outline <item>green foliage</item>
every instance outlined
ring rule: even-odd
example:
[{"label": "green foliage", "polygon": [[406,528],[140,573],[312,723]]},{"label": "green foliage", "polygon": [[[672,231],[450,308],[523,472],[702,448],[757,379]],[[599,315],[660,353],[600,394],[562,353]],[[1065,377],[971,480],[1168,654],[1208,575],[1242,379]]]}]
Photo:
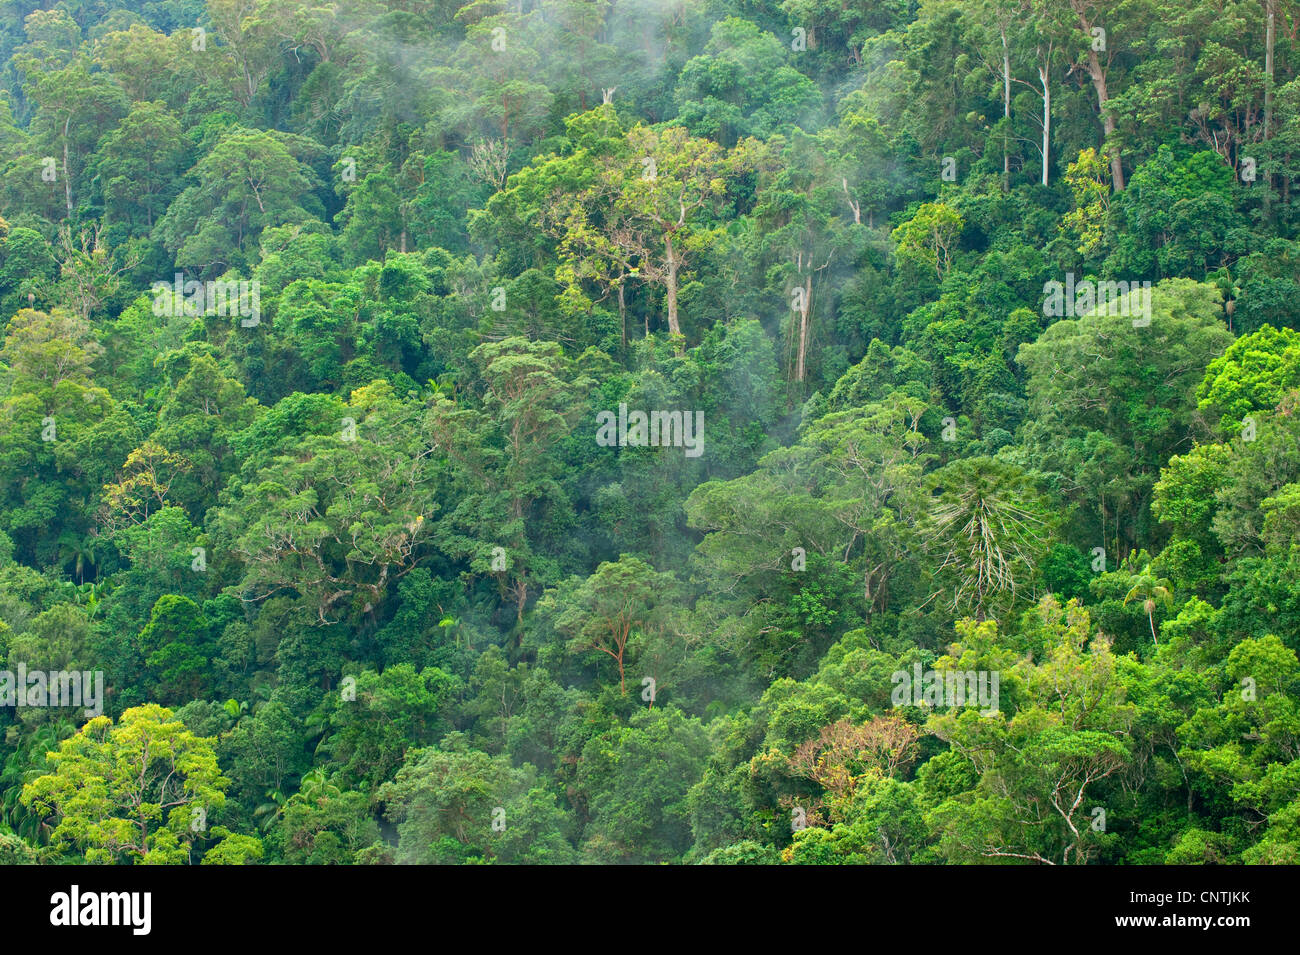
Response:
[{"label": "green foliage", "polygon": [[[1290,25],[1268,41],[1259,4],[973,0],[622,2],[117,0],[111,3],[0,4],[0,793],[0,864],[1296,864],[1300,833],[1300,684],[1300,85]],[[102,675],[102,716],[19,699],[18,671]],[[679,413],[703,432],[654,442],[603,440],[619,413]],[[997,700],[973,707],[943,694],[978,676],[999,678]],[[257,294],[256,316],[231,307],[231,284]],[[927,691],[907,698],[898,680],[918,674]]]},{"label": "green foliage", "polygon": [[[142,864],[176,864],[186,862],[195,841],[194,811],[215,813],[224,805],[227,780],[219,770],[211,739],[193,735],[164,708],[153,704],[125,711],[116,725],[108,716],[95,717],[48,756],[52,771],[23,786],[22,802],[53,821],[50,837],[53,846],[78,849],[89,862],[138,862]],[[226,842],[245,838],[215,831],[211,834]]]}]

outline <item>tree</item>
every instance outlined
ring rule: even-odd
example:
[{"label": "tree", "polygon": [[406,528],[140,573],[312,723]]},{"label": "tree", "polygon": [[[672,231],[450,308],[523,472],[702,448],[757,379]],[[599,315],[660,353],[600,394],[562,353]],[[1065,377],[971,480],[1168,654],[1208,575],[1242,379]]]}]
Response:
[{"label": "tree", "polygon": [[32,124],[33,135],[61,159],[60,168],[67,217],[74,215],[74,184],[81,179],[97,143],[127,112],[126,98],[119,86],[102,73],[90,73],[85,62],[75,62],[66,68],[29,77],[27,93],[39,106]]},{"label": "tree", "polygon": [[552,794],[539,784],[532,766],[514,769],[506,756],[495,757],[467,748],[458,733],[436,746],[412,751],[392,782],[385,784],[378,792],[398,830],[397,862],[418,864],[493,861],[509,864],[550,862],[561,864],[574,861],[574,853],[562,833],[563,820]]},{"label": "tree", "polygon": [[421,405],[397,401],[386,381],[378,381],[353,393],[352,400],[335,419],[320,421],[316,427],[338,429],[289,440],[280,451],[259,462],[231,500],[214,518],[214,527],[244,563],[240,595],[252,603],[288,591],[302,598],[322,624],[371,612],[388,596],[388,585],[414,570],[435,522],[437,445],[429,439]]},{"label": "tree", "polygon": [[938,280],[942,281],[951,263],[951,254],[964,226],[964,222],[958,210],[944,203],[923,203],[908,220],[893,230],[890,237],[896,244],[896,254],[900,261],[914,262],[921,266],[935,269]]},{"label": "tree", "polygon": [[1075,64],[1086,72],[1096,94],[1098,114],[1110,159],[1110,178],[1116,192],[1124,191],[1125,181],[1118,143],[1113,141],[1116,125],[1114,114],[1108,104],[1113,94],[1111,89],[1112,63],[1125,51],[1130,37],[1142,35],[1144,22],[1152,13],[1142,3],[1128,4],[1118,10],[1113,10],[1095,0],[1068,0],[1069,13],[1073,14],[1075,30],[1068,45],[1077,51]]},{"label": "tree", "polygon": [[788,54],[780,40],[747,21],[733,16],[714,24],[703,55],[692,58],[681,68],[674,93],[679,121],[695,135],[709,137],[728,149],[747,135],[766,140],[778,132],[787,132],[793,127],[813,128],[820,98],[815,84],[800,72],[783,62]]},{"label": "tree", "polygon": [[[1041,155],[1041,185],[1048,186],[1051,155],[1054,70],[1057,56],[1062,49],[1060,19],[1064,10],[1053,0],[1027,0],[1016,4],[1016,12],[1021,19],[1012,44],[1032,58],[1037,76],[1037,85],[1013,75],[1012,80],[1034,91],[1041,104],[1041,112],[1036,121],[1041,131],[1039,150]],[[1072,41],[1068,47],[1076,45]]]},{"label": "tree", "polygon": [[115,268],[101,239],[102,230],[98,225],[92,230],[82,231],[75,242],[69,226],[65,223],[59,228],[59,243],[62,256],[61,268],[63,296],[71,301],[83,321],[88,321],[93,311],[101,310],[121,289],[123,273],[136,269],[142,258],[138,252],[128,252],[119,267]]},{"label": "tree", "polygon": [[[1090,636],[1091,620],[1075,600],[1062,607],[1050,595],[1043,598],[1040,611],[1045,622],[1045,656],[1040,664],[1025,659],[1013,664],[1004,655],[1000,696],[1014,696],[1020,680],[1027,694],[1013,716],[1001,713],[989,719],[968,708],[930,716],[926,728],[948,744],[980,774],[977,789],[944,799],[926,820],[939,833],[941,854],[953,862],[998,858],[1020,859],[1046,864],[1086,864],[1110,836],[1099,835],[1084,818],[1092,810],[1089,796],[1102,781],[1123,771],[1130,761],[1128,733],[1138,713],[1127,701],[1117,662],[1103,636]],[[993,620],[979,625],[959,625],[960,642],[949,656],[963,668],[976,664],[967,651],[991,643],[998,632]]]},{"label": "tree", "polygon": [[103,490],[103,521],[108,528],[115,529],[132,524],[144,524],[151,515],[166,506],[172,483],[192,466],[185,458],[150,441],[131,452],[124,463],[122,480],[115,484],[106,485]]},{"label": "tree", "polygon": [[672,626],[668,618],[678,589],[675,578],[670,574],[657,572],[643,561],[630,555],[622,555],[617,562],[604,562],[584,581],[573,578],[548,600],[547,607],[556,609],[555,628],[569,638],[568,648],[573,654],[596,650],[610,657],[617,665],[620,694],[626,693],[625,672],[629,645],[635,637],[644,635],[653,629]]},{"label": "tree", "polygon": [[1107,263],[1114,270],[1160,276],[1186,275],[1198,278],[1206,277],[1229,261],[1224,252],[1229,236],[1244,225],[1242,214],[1237,208],[1232,170],[1214,153],[1203,150],[1182,160],[1168,145],[1160,147],[1154,156],[1137,166],[1124,194],[1115,197],[1112,205],[1127,225]]},{"label": "tree", "polygon": [[257,16],[264,0],[205,0],[213,30],[222,41],[222,53],[231,57],[238,71],[238,80],[234,85],[234,94],[244,106],[249,105],[267,75],[273,67],[279,54],[273,23],[277,20],[283,22],[283,10],[277,7],[275,18]]},{"label": "tree", "polygon": [[1204,379],[1197,388],[1197,408],[1210,416],[1219,415],[1217,424],[1222,434],[1238,433],[1249,415],[1253,413],[1275,411],[1289,391],[1300,389],[1300,333],[1288,328],[1277,329],[1267,325],[1239,338],[1206,367]]},{"label": "tree", "polygon": [[[1028,413],[1025,425],[1025,443],[1034,453],[1022,461],[1060,476],[1067,499],[1084,506],[1086,518],[1081,530],[1102,545],[1117,562],[1147,534],[1149,499],[1160,469],[1173,454],[1186,451],[1204,430],[1195,408],[1195,395],[1205,367],[1228,347],[1232,336],[1222,324],[1218,289],[1186,279],[1160,281],[1150,292],[1150,324],[1134,309],[1096,308],[1077,318],[1054,322],[1034,341],[1020,345],[1017,361],[1027,372]],[[1134,306],[1145,291],[1130,291],[1127,302]]]},{"label": "tree", "polygon": [[175,196],[183,168],[185,152],[180,121],[159,102],[137,102],[116,130],[106,135],[97,148],[95,166],[105,202],[105,224],[125,224],[133,235],[148,235]]},{"label": "tree", "polygon": [[927,546],[939,559],[936,575],[949,581],[952,595],[949,605],[953,610],[968,610],[982,620],[992,601],[1005,593],[1011,600],[1028,587],[1045,555],[1050,538],[1049,507],[1030,476],[1017,467],[986,458],[962,459],[936,472],[931,479],[935,492],[929,514]]},{"label": "tree", "polygon": [[860,725],[846,719],[822,728],[818,737],[801,744],[789,759],[792,774],[811,779],[823,788],[831,798],[831,819],[841,818],[860,787],[868,784],[870,780],[891,777],[906,770],[918,754],[917,741],[921,734],[917,727],[895,714],[887,716],[877,716]]},{"label": "tree", "polygon": [[355,699],[334,699],[329,718],[330,733],[321,744],[321,750],[331,756],[343,780],[356,782],[372,792],[401,765],[408,752],[437,738],[446,726],[441,714],[458,681],[434,666],[417,672],[410,663],[387,667],[381,674],[365,669],[355,679]]},{"label": "tree", "polygon": [[895,392],[884,401],[828,414],[807,429],[805,440],[825,454],[823,464],[830,479],[823,502],[850,534],[843,544],[845,555],[855,554],[861,546],[863,595],[868,615],[887,606],[890,582],[902,567],[913,538],[913,529],[922,519],[926,506],[922,499],[922,471],[932,459],[919,426],[925,403]]},{"label": "tree", "polygon": [[303,774],[310,764],[309,755],[306,751],[304,725],[280,697],[274,696],[250,714],[244,714],[222,740],[218,755],[229,766],[228,773],[232,781],[232,789],[229,795],[242,801],[260,798],[269,791],[280,791],[287,787],[289,780]]},{"label": "tree", "polygon": [[156,602],[150,612],[149,622],[139,634],[138,641],[150,674],[155,680],[153,694],[156,698],[180,702],[201,697],[205,688],[211,684],[212,674],[211,662],[217,651],[208,635],[208,622],[198,605],[187,597],[166,594]]},{"label": "tree", "polygon": [[1012,98],[1011,94],[1013,78],[1011,58],[1011,38],[1018,18],[1021,13],[1020,4],[1003,0],[987,0],[971,5],[971,13],[981,27],[980,54],[985,63],[986,69],[1000,81],[1003,110],[1003,189],[1008,189],[1010,173],[1010,157],[1009,140],[1012,111]]},{"label": "tree", "polygon": [[314,202],[310,192],[318,184],[315,174],[292,153],[298,145],[294,137],[258,130],[230,129],[186,175],[198,181],[176,197],[154,232],[175,256],[177,264],[207,275],[218,275],[251,259],[264,228],[308,220]]},{"label": "tree", "polygon": [[837,187],[855,226],[863,225],[864,206],[866,228],[874,228],[876,216],[899,197],[911,195],[913,179],[910,169],[899,169],[896,145],[873,111],[874,105],[863,91],[854,91],[840,102],[840,124],[822,131],[819,138],[830,162],[831,191]]},{"label": "tree", "polygon": [[289,799],[269,841],[278,846],[286,864],[315,865],[357,864],[360,851],[381,842],[379,827],[370,809],[367,794],[357,791],[345,792],[325,778],[322,770],[316,769],[305,775],[301,790]]},{"label": "tree", "polygon": [[53,770],[23,786],[22,802],[55,822],[47,825],[52,845],[82,850],[88,862],[108,863],[128,861],[146,864],[180,864],[188,861],[199,837],[191,823],[196,811],[217,813],[225,803],[226,780],[216,763],[213,739],[195,736],[164,707],[151,704],[126,710],[116,724],[107,716],[95,717],[47,758]]},{"label": "tree", "polygon": [[1172,607],[1173,603],[1172,585],[1168,579],[1158,576],[1152,569],[1152,565],[1147,562],[1140,571],[1130,575],[1130,588],[1124,598],[1125,606],[1130,600],[1140,599],[1147,615],[1154,643],[1158,644],[1153,616],[1157,601],[1162,602],[1168,607]]},{"label": "tree", "polygon": [[736,167],[744,151],[730,157],[716,143],[690,136],[685,128],[673,126],[658,128],[639,125],[625,133],[625,143],[610,152],[589,157],[596,164],[591,179],[564,205],[562,254],[573,260],[593,260],[617,266],[617,274],[662,287],[670,338],[680,346],[684,339],[679,314],[679,291],[694,254],[708,244],[715,235],[710,226],[711,213],[724,197],[728,172]]},{"label": "tree", "polygon": [[9,322],[0,361],[5,367],[5,392],[0,404],[0,500],[5,500],[2,529],[14,539],[28,560],[57,561],[60,536],[69,531],[81,537],[88,536],[97,504],[97,490],[113,478],[116,467],[140,441],[139,427],[94,379],[94,365],[103,351],[93,328],[68,312],[22,309]]},{"label": "tree", "polygon": [[1289,780],[1294,779],[1300,754],[1296,747],[1297,681],[1300,672],[1295,651],[1272,633],[1240,640],[1223,661],[1222,693],[1204,701],[1178,730],[1179,754],[1195,781],[1222,793],[1226,804],[1220,811],[1220,828],[1233,848],[1255,842],[1242,852],[1242,861],[1250,863],[1287,863],[1295,858],[1296,798]]},{"label": "tree", "polygon": [[758,197],[753,215],[755,251],[770,280],[778,277],[791,284],[791,307],[798,317],[789,334],[793,344],[792,381],[804,383],[808,370],[808,357],[813,335],[814,299],[814,278],[818,297],[825,290],[827,272],[836,255],[836,237],[832,231],[832,210],[838,199],[815,140],[795,132],[780,162],[755,162],[766,180]]},{"label": "tree", "polygon": [[[134,110],[141,109],[140,119],[153,112],[153,104],[162,103],[175,112],[182,111],[200,81],[201,60],[193,55],[194,36],[189,29],[176,29],[171,35],[136,21],[124,30],[112,30],[98,37],[94,45],[94,62],[103,71],[113,76],[126,92]],[[168,146],[158,143],[165,155]]]},{"label": "tree", "polygon": [[617,861],[640,862],[664,861],[680,853],[690,844],[687,792],[703,773],[708,747],[706,731],[699,721],[670,706],[636,712],[627,723],[590,737],[583,748],[576,781],[577,795],[590,807],[591,821],[585,833],[584,854],[594,861],[609,863]]},{"label": "tree", "polygon": [[[436,71],[435,76],[448,92],[442,118],[446,125],[461,130],[465,140],[489,134],[506,143],[533,140],[542,132],[555,95],[546,85],[536,80],[543,57],[530,43],[530,25],[540,14],[533,11],[521,17],[511,10],[485,17],[467,26],[465,39],[451,59],[450,68]],[[466,9],[456,15],[467,20]]]},{"label": "tree", "polygon": [[1094,257],[1102,244],[1109,211],[1109,191],[1106,187],[1105,174],[1101,159],[1093,148],[1080,152],[1077,160],[1069,165],[1065,179],[1074,197],[1074,208],[1062,218],[1062,230],[1068,230],[1078,241],[1077,250],[1079,254],[1089,259]]},{"label": "tree", "polygon": [[563,492],[557,479],[561,466],[551,450],[583,415],[592,381],[553,342],[534,342],[512,337],[478,346],[468,356],[481,377],[484,390],[482,411],[462,408],[444,398],[434,399],[431,417],[433,434],[442,444],[465,493],[438,529],[440,546],[449,554],[468,560],[474,572],[496,574],[503,598],[511,598],[519,626],[534,581],[551,582],[559,577],[550,561],[535,557],[529,529],[542,513],[563,506]]},{"label": "tree", "polygon": [[187,362],[179,362],[171,368],[169,393],[158,412],[158,425],[150,439],[185,462],[185,467],[174,473],[166,493],[196,516],[216,503],[217,489],[225,487],[239,465],[230,444],[233,435],[250,425],[262,410],[255,399],[248,397],[241,382],[219,367],[217,362],[210,354],[196,354]]}]

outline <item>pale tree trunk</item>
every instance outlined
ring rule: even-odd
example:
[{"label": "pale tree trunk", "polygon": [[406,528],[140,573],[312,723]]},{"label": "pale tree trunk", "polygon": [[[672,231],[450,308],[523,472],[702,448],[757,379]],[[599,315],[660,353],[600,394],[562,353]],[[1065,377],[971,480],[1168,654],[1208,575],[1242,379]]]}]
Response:
[{"label": "pale tree trunk", "polygon": [[811,285],[812,275],[810,270],[805,277],[804,288],[804,294],[799,312],[800,319],[799,324],[795,376],[795,382],[804,382],[806,374],[806,355],[810,321],[811,301]]},{"label": "pale tree trunk", "polygon": [[621,330],[621,339],[622,345],[625,349],[627,344],[626,321],[626,310],[624,288],[622,282],[620,281],[617,288]]},{"label": "pale tree trunk", "polygon": [[[1097,97],[1099,112],[1106,141],[1112,146],[1110,160],[1113,188],[1117,193],[1123,190],[1125,185],[1122,165],[1117,149],[1110,141],[1116,127],[1113,116],[1105,110],[1109,99],[1105,71],[1095,49],[1090,45],[1088,49],[1087,69]],[[1081,12],[1078,16],[1079,24],[1085,35],[1090,35],[1091,28]]]},{"label": "pale tree trunk", "polygon": [[1265,68],[1266,81],[1264,115],[1264,139],[1268,139],[1270,135],[1273,97],[1276,0],[1266,0],[1266,35]]},{"label": "pale tree trunk", "polygon": [[[1005,28],[1000,30],[1003,54],[1003,87],[1004,119],[1009,123],[1011,112],[1011,76],[1009,51]],[[1004,143],[1003,186],[1004,192],[1009,185],[1009,150],[1008,143],[1009,127],[1004,130]]]},{"label": "pale tree trunk", "polygon": [[667,317],[671,336],[677,336],[681,335],[678,314],[678,273],[679,263],[675,253],[671,235],[665,237],[667,260],[666,285],[666,299]]},{"label": "pale tree trunk", "polygon": [[842,187],[848,204],[853,214],[854,224],[861,225],[861,212],[860,203],[854,201],[848,190],[846,177],[842,177]]},{"label": "pale tree trunk", "polygon": [[[1266,0],[1265,100],[1264,105],[1264,139],[1266,143],[1270,137],[1273,103],[1276,0]],[[1266,216],[1269,214],[1271,201],[1271,174],[1265,173],[1264,177],[1263,210]]]},{"label": "pale tree trunk", "polygon": [[73,207],[70,184],[68,139],[71,117],[70,113],[65,123],[63,141],[63,171],[65,187],[65,199],[68,219],[72,219]]},{"label": "pale tree trunk", "polygon": [[1048,56],[1039,67],[1039,74],[1042,87],[1043,111],[1042,134],[1042,185],[1046,187],[1049,183],[1050,125],[1051,94],[1050,89],[1050,49]]},{"label": "pale tree trunk", "polygon": [[876,574],[885,570],[886,566],[884,563],[879,563],[872,567],[867,567],[864,576],[864,597],[866,617],[868,624],[872,620],[875,604],[880,601],[888,583],[889,577],[887,572],[883,573],[874,590],[872,586],[876,578]]}]

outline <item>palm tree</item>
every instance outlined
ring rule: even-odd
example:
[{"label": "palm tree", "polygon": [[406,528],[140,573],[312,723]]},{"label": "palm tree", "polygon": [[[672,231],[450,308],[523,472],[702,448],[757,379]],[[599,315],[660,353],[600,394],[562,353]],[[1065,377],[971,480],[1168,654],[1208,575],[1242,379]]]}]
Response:
[{"label": "palm tree", "polygon": [[104,540],[95,534],[84,537],[72,531],[64,531],[57,540],[59,559],[63,565],[71,562],[79,585],[85,583],[85,570],[89,567],[95,568],[98,580],[99,556],[103,550]]},{"label": "palm tree", "polygon": [[293,798],[300,798],[308,802],[318,804],[322,801],[337,798],[341,795],[341,789],[329,779],[320,767],[316,767],[305,774],[302,778],[299,791]]},{"label": "palm tree", "polygon": [[86,617],[94,619],[102,604],[102,598],[107,594],[109,589],[107,583],[86,583],[74,588],[73,594],[76,604],[85,608]]},{"label": "palm tree", "polygon": [[[460,618],[447,615],[439,622],[438,626],[446,631],[454,628],[458,628],[461,622]],[[456,629],[456,644],[458,648],[460,644],[459,630]]]},{"label": "palm tree", "polygon": [[1157,576],[1149,561],[1138,574],[1129,575],[1130,588],[1123,602],[1126,606],[1132,599],[1142,599],[1143,607],[1147,614],[1154,644],[1158,645],[1157,632],[1154,626],[1153,615],[1157,600],[1163,602],[1167,608],[1172,607],[1173,600],[1172,585],[1168,579]]},{"label": "palm tree", "polygon": [[254,814],[258,827],[264,832],[268,831],[281,817],[286,807],[288,800],[279,788],[266,790],[266,801],[256,807]]},{"label": "palm tree", "polygon": [[75,734],[76,728],[72,721],[63,718],[36,728],[27,743],[11,753],[0,768],[0,822],[28,842],[39,842],[44,826],[41,813],[21,803],[21,795],[25,785],[50,771],[46,755],[59,749],[60,741]]},{"label": "palm tree", "polygon": [[238,701],[232,698],[223,703],[223,708],[233,721],[237,722],[249,713],[249,705],[247,701]]}]

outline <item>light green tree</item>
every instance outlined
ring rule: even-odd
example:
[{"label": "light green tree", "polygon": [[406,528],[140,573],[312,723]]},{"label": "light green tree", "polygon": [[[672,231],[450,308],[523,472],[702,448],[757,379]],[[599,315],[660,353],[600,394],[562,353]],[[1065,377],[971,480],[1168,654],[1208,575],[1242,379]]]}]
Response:
[{"label": "light green tree", "polygon": [[964,220],[956,209],[944,203],[924,203],[916,211],[913,216],[893,230],[891,237],[896,245],[895,252],[900,261],[914,262],[923,267],[933,268],[940,282],[951,265],[952,252],[964,226]]},{"label": "light green tree", "polygon": [[116,726],[108,715],[94,718],[46,758],[53,770],[23,786],[22,802],[49,819],[49,835],[52,845],[83,851],[87,861],[103,863],[182,864],[188,861],[197,841],[206,830],[206,817],[222,809],[227,781],[217,764],[213,739],[195,736],[165,707],[149,704],[124,711]]}]

